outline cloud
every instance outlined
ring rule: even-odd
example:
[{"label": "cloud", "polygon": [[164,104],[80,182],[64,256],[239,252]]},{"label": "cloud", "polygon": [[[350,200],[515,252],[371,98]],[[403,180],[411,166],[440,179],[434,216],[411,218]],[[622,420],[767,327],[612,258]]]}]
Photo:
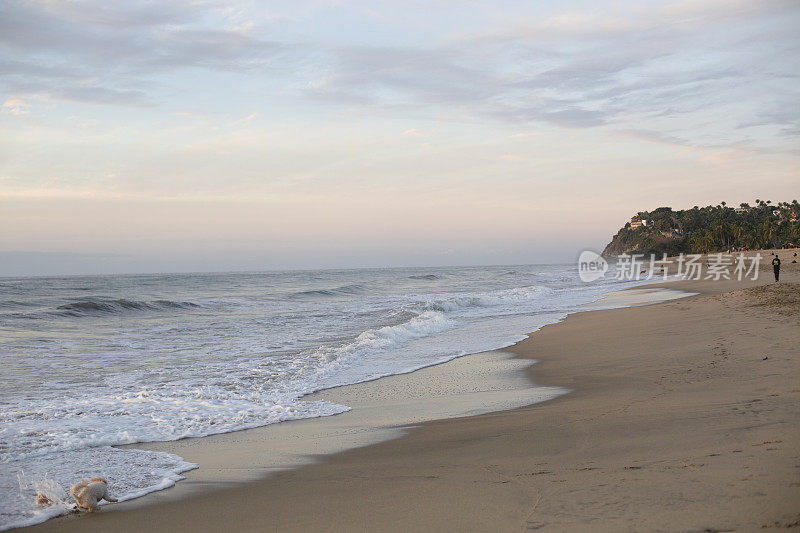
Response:
[{"label": "cloud", "polygon": [[440,104],[457,105],[491,97],[495,84],[491,73],[472,65],[455,50],[443,49],[376,46],[349,46],[334,48],[326,51],[328,67],[309,88],[308,95],[321,100],[331,97],[338,99],[344,94],[351,95],[353,100],[361,100],[380,105],[436,105]]},{"label": "cloud", "polygon": [[240,126],[245,125],[249,123],[258,116],[258,113],[253,113],[245,117],[235,121],[230,124],[233,126]]},{"label": "cloud", "polygon": [[760,155],[760,152],[749,149],[743,146],[735,146],[725,150],[713,152],[704,155],[699,159],[708,164],[720,167],[728,167],[740,160],[754,157]]},{"label": "cloud", "polygon": [[[181,104],[175,94],[186,94],[175,87],[200,74],[226,88],[227,96],[265,117],[275,94],[297,106],[328,114],[343,110],[373,117],[398,117],[426,120],[457,116],[459,120],[530,126],[544,124],[567,128],[611,128],[615,130],[638,130],[645,121],[648,130],[692,144],[707,144],[724,129],[732,142],[785,142],[800,130],[800,118],[788,110],[797,100],[798,39],[795,33],[800,7],[790,0],[770,0],[763,2],[707,0],[637,4],[605,4],[596,8],[531,5],[505,6],[479,2],[473,7],[493,16],[469,31],[414,35],[419,22],[404,26],[385,5],[368,9],[369,31],[361,31],[363,8],[306,2],[298,7],[273,7],[267,15],[250,2],[177,1],[166,4],[151,2],[123,4],[92,0],[85,2],[0,2],[0,82],[7,92],[28,99],[33,96],[84,103],[139,107]],[[215,89],[202,85],[191,88],[199,96],[194,109],[203,108],[202,95]],[[332,13],[347,23],[348,31],[339,31],[329,23]],[[447,4],[447,16],[464,14],[462,5]],[[244,83],[230,86],[229,75]]]},{"label": "cloud", "polygon": [[21,115],[29,113],[29,109],[27,109],[31,106],[20,99],[12,97],[6,100],[0,107],[0,112],[15,115]]},{"label": "cloud", "polygon": [[[412,113],[418,118],[445,108],[469,119],[517,123],[544,123],[571,128],[620,127],[632,129],[646,120],[654,129],[667,128],[663,135],[682,138],[690,143],[709,143],[698,136],[720,136],[719,129],[729,131],[731,117],[761,116],[774,128],[768,135],[775,138],[796,130],[798,122],[764,116],[763,108],[778,99],[780,107],[791,107],[797,98],[797,82],[784,77],[797,69],[798,38],[793,31],[800,16],[800,6],[788,1],[748,2],[703,1],[632,7],[626,3],[624,12],[604,7],[595,11],[557,13],[550,17],[520,16],[500,30],[448,41],[444,44],[395,47],[364,46],[330,50],[324,73],[308,95],[323,102],[392,113]],[[730,142],[757,139],[746,132],[739,132]]]},{"label": "cloud", "polygon": [[[561,13],[532,24],[510,24],[506,29],[436,46],[391,47],[355,46],[325,50],[327,63],[317,79],[306,86],[308,96],[322,103],[425,116],[444,107],[471,119],[518,123],[543,123],[572,128],[590,128],[631,122],[627,129],[634,129],[633,121],[671,119],[675,130],[701,130],[696,117],[712,115],[711,106],[739,104],[743,100],[760,98],[758,86],[771,79],[784,84],[786,106],[797,94],[797,90],[764,64],[771,50],[757,44],[763,39],[773,39],[784,47],[797,46],[797,38],[786,32],[791,24],[780,20],[792,6],[786,2],[775,1],[759,5],[742,2],[727,5],[717,2],[700,2],[690,10],[688,6],[638,8],[615,14]],[[791,53],[782,54],[783,68]],[[796,18],[800,10],[795,7],[790,13]],[[742,108],[743,117],[751,110]]]},{"label": "cloud", "polygon": [[[151,105],[154,99],[146,90],[154,87],[153,78],[176,69],[197,68],[225,71],[244,71],[265,66],[281,49],[280,45],[262,39],[253,25],[230,24],[224,6],[208,2],[171,2],[167,4],[153,2],[131,5],[95,1],[85,2],[21,2],[0,2],[0,67],[0,82],[5,87],[33,94],[88,103],[130,105]],[[203,22],[216,17],[211,28]]]},{"label": "cloud", "polygon": [[657,131],[653,131],[642,129],[628,129],[624,130],[619,130],[618,133],[623,136],[640,140],[651,143],[660,144],[671,146],[689,146],[690,143],[684,139]]}]

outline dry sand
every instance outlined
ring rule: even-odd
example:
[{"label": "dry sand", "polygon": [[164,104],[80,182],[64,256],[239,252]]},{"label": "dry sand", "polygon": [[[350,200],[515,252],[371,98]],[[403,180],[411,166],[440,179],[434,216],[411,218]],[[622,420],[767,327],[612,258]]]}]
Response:
[{"label": "dry sand", "polygon": [[[665,287],[700,293],[696,296],[647,306],[579,313],[541,330],[509,350],[519,357],[541,361],[527,370],[537,384],[571,389],[571,393],[530,406],[469,417],[426,422],[391,440],[335,454],[318,463],[281,471],[256,481],[202,486],[193,491],[179,487],[132,502],[106,507],[101,513],[58,519],[30,529],[45,531],[388,531],[756,531],[800,525],[800,271],[785,260],[781,284],[771,284],[772,271],[764,270],[758,282],[674,282]],[[264,442],[231,434],[214,444],[217,450],[251,450],[250,460]]]}]

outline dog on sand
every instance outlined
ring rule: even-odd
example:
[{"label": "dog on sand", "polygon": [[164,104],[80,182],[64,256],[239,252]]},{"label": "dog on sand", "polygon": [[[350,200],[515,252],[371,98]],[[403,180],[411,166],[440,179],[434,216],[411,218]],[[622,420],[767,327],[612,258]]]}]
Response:
[{"label": "dog on sand", "polygon": [[77,503],[78,508],[93,512],[99,510],[99,502],[103,499],[110,502],[117,502],[118,500],[109,496],[107,488],[107,482],[104,478],[94,477],[89,482],[83,480],[79,483],[71,486],[70,493]]}]

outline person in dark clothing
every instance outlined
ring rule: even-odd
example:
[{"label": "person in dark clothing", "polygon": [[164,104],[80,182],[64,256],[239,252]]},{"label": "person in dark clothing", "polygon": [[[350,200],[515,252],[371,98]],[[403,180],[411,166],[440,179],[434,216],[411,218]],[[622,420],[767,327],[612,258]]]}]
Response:
[{"label": "person in dark clothing", "polygon": [[776,255],[772,262],[774,273],[775,278],[775,282],[778,282],[779,280],[780,266],[781,262],[778,256]]}]

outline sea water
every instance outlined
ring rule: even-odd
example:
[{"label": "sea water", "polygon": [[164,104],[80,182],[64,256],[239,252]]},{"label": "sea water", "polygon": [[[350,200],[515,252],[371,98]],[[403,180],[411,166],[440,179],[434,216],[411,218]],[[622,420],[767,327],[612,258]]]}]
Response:
[{"label": "sea water", "polygon": [[[459,356],[508,346],[524,338],[524,334],[582,308],[612,290],[633,284],[612,279],[584,284],[570,264],[515,266],[367,269],[271,272],[0,278],[0,529],[35,523],[65,511],[70,484],[97,474],[109,479],[112,495],[124,501],[172,485],[193,465],[171,454],[113,447],[127,443],[172,440],[241,430],[294,419],[333,415],[348,410],[346,405],[304,400],[304,395],[322,389],[405,372],[446,361]],[[37,489],[58,502],[44,509],[34,504]]]}]

